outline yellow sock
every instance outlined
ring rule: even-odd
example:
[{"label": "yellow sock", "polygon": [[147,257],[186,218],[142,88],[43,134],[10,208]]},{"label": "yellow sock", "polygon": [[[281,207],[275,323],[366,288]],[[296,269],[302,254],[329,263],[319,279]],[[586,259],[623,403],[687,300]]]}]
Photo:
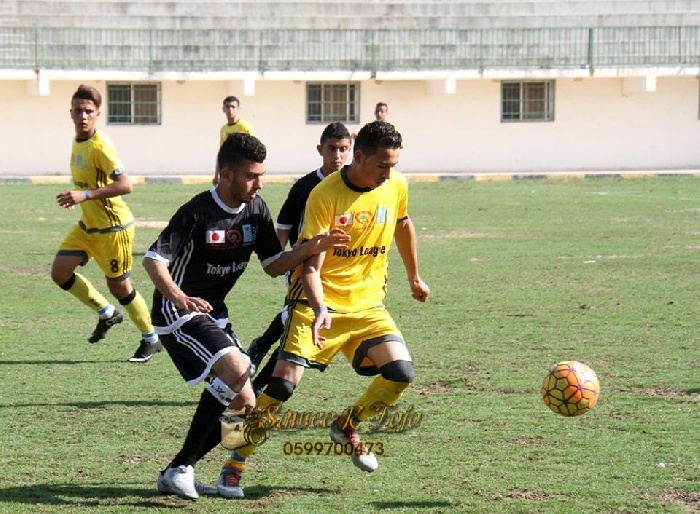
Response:
[{"label": "yellow sock", "polygon": [[351,408],[342,415],[339,420],[340,425],[344,426],[350,421],[362,421],[370,418],[380,413],[388,406],[396,402],[402,395],[405,389],[409,386],[409,382],[395,382],[384,379],[382,376],[377,376],[368,387],[364,394],[353,404]]},{"label": "yellow sock", "polygon": [[150,313],[149,309],[144,299],[137,290],[135,291],[135,295],[131,302],[123,306],[134,324],[144,335],[151,334],[155,331],[151,322]]},{"label": "yellow sock", "polygon": [[[247,444],[231,451],[231,455],[226,461],[225,466],[242,471],[245,471],[245,460],[256,451],[258,445],[254,444]],[[261,417],[261,422],[264,422],[267,416],[266,412],[270,407],[281,404],[282,402],[269,396],[263,392],[257,399],[255,410],[259,412]]]},{"label": "yellow sock", "polygon": [[68,291],[82,303],[97,312],[106,307],[109,303],[106,298],[102,296],[86,278],[75,272],[75,280],[72,286]]}]

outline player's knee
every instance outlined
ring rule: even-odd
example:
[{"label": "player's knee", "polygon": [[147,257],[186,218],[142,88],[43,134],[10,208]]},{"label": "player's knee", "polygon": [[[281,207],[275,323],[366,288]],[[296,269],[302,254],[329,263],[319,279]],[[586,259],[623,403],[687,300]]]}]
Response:
[{"label": "player's knee", "polygon": [[414,380],[415,376],[414,366],[412,361],[400,360],[396,360],[388,363],[380,368],[381,376],[385,379],[393,382],[408,383],[412,382]]},{"label": "player's knee", "polygon": [[269,383],[264,392],[264,393],[272,398],[281,402],[287,401],[292,395],[296,386],[295,384],[285,379],[277,377],[271,377]]},{"label": "player's knee", "polygon": [[64,291],[68,291],[72,288],[76,281],[76,277],[75,273],[71,274],[70,278],[64,281],[62,276],[52,270],[52,278],[55,283]]},{"label": "player's knee", "polygon": [[134,298],[136,294],[136,290],[132,286],[130,280],[126,279],[107,279],[107,285],[112,295],[119,300],[122,305],[128,305]]},{"label": "player's knee", "polygon": [[126,306],[130,304],[133,301],[137,294],[135,289],[132,289],[131,292],[124,297],[118,300],[119,302],[122,306]]}]

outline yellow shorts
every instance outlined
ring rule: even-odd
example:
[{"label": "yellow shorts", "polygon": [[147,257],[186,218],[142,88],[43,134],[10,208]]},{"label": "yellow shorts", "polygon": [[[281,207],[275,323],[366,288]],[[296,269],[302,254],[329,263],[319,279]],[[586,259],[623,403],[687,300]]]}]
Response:
[{"label": "yellow shorts", "polygon": [[326,338],[321,349],[314,345],[312,338],[312,326],[315,316],[312,309],[308,305],[298,304],[291,310],[282,339],[280,358],[306,366],[324,370],[338,352],[342,351],[346,358],[353,366],[357,373],[364,375],[373,375],[378,373],[377,369],[367,357],[367,350],[377,344],[387,341],[397,341],[404,343],[403,337],[386,308],[382,306],[353,313],[331,313],[331,328],[320,332]]},{"label": "yellow shorts", "polygon": [[129,277],[133,264],[132,250],[135,232],[134,224],[125,229],[112,232],[99,232],[89,233],[76,224],[73,229],[59,246],[58,255],[70,255],[83,257],[82,265],[87,264],[92,257],[102,270],[108,280],[119,280]]}]

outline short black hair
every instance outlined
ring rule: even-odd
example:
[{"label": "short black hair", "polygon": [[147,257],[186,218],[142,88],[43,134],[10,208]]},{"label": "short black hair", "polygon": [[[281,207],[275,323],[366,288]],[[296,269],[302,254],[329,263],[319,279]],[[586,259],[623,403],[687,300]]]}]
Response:
[{"label": "short black hair", "polygon": [[223,106],[230,102],[236,102],[236,104],[240,105],[240,103],[239,99],[235,96],[227,96],[223,101]]},{"label": "short black hair", "polygon": [[97,109],[101,108],[102,98],[100,92],[96,88],[87,85],[81,84],[74,93],[71,99],[71,102],[76,99],[81,100],[87,100],[92,101]]},{"label": "short black hair", "polygon": [[339,122],[333,122],[326,126],[320,138],[320,144],[322,145],[329,139],[350,139],[350,134],[348,129],[343,123]]},{"label": "short black hair", "polygon": [[362,151],[366,155],[373,155],[379,148],[390,149],[398,149],[402,148],[402,137],[392,124],[380,121],[375,121],[364,125],[359,132],[355,140],[354,149]]},{"label": "short black hair", "polygon": [[220,148],[218,154],[217,159],[218,169],[221,170],[227,168],[235,172],[247,161],[253,161],[259,163],[265,162],[266,156],[266,147],[257,137],[243,133],[234,133],[229,135]]}]

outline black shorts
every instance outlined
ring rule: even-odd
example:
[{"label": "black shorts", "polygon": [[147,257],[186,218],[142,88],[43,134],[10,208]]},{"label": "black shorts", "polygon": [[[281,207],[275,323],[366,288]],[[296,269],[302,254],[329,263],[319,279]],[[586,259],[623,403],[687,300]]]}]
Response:
[{"label": "black shorts", "polygon": [[170,334],[163,334],[159,336],[161,341],[179,372],[189,385],[194,385],[208,378],[211,372],[211,368],[220,357],[232,351],[241,352],[240,344],[236,338],[235,334],[219,327],[214,319],[207,315],[199,315],[192,318]]}]

